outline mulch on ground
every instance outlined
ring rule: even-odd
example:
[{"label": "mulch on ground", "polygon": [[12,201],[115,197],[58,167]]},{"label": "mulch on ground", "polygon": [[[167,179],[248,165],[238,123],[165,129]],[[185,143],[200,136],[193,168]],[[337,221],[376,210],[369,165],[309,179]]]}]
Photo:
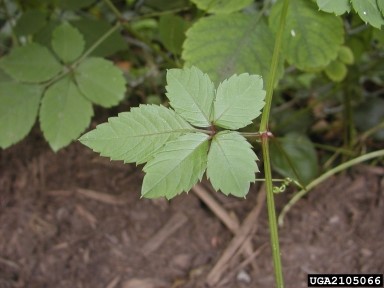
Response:
[{"label": "mulch on ground", "polygon": [[[0,153],[0,287],[60,288],[89,287],[116,288],[205,287],[207,278],[212,277],[212,269],[231,246],[235,235],[251,212],[258,204],[260,212],[249,225],[248,235],[234,256],[219,267],[220,275],[213,287],[233,288],[240,287],[273,287],[274,283],[269,242],[266,207],[257,203],[260,185],[253,185],[246,200],[221,196],[216,193],[207,193],[229,216],[227,225],[234,225],[231,231],[196,192],[185,193],[171,201],[140,199],[140,190],[143,177],[140,167],[110,161],[99,156],[77,142],[54,154],[37,133],[32,133],[24,141]],[[311,273],[384,273],[384,169],[379,167],[359,166],[346,173],[333,177],[312,191],[290,211],[280,232],[282,257],[287,288],[306,287],[306,274]],[[293,192],[289,191],[275,197],[280,210]],[[209,192],[209,185],[203,182],[202,188]]]}]

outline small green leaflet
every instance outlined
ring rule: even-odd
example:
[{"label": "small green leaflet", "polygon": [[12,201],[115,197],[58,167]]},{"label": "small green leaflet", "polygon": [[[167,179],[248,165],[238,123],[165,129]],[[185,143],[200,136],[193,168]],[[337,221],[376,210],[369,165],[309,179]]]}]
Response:
[{"label": "small green leaflet", "polygon": [[259,116],[261,114],[260,110],[264,107],[265,101],[264,103],[265,92],[263,89],[263,82],[261,77],[256,75],[250,75],[245,73],[240,75],[234,75],[230,78],[220,83],[214,103],[214,110],[213,123],[221,127],[229,129],[238,129],[246,126],[252,123],[252,120]]},{"label": "small green leaflet", "polygon": [[175,109],[175,111],[193,125],[200,127],[208,127],[211,125],[210,120],[215,91],[214,90],[214,85],[207,74],[203,74],[200,70],[193,66],[191,69],[172,69],[167,72],[167,81],[168,85],[166,87],[167,91],[166,95],[170,101],[171,106]]},{"label": "small green leaflet", "polygon": [[38,83],[46,81],[57,75],[61,71],[62,67],[60,64],[47,48],[35,43],[30,43],[24,46],[12,49],[11,53],[0,60],[0,67],[14,79],[23,82],[27,82]]},{"label": "small green leaflet", "polygon": [[43,88],[38,85],[33,85],[8,82],[2,82],[0,85],[0,147],[4,149],[21,140],[28,134],[35,122],[38,112],[39,104]]},{"label": "small green leaflet", "polygon": [[61,148],[67,146],[72,140],[77,139],[82,132],[87,128],[93,115],[93,110],[91,102],[86,99],[80,92],[75,84],[68,76],[55,83],[46,90],[41,105],[39,118],[41,127],[45,137],[49,143],[52,149],[56,152]]},{"label": "small green leaflet", "polygon": [[222,131],[213,137],[208,155],[207,176],[216,190],[220,190],[226,195],[232,194],[239,197],[245,197],[249,190],[250,183],[255,181],[255,173],[259,171],[255,161],[259,159],[253,151],[251,144],[242,136],[237,132]]},{"label": "small green leaflet", "polygon": [[270,143],[272,167],[281,175],[297,180],[300,184],[304,186],[310,183],[318,175],[318,163],[316,151],[312,142],[303,134],[292,132],[285,135],[284,137]]},{"label": "small green leaflet", "polygon": [[255,174],[258,170],[256,163],[257,158],[248,142],[238,132],[222,131],[216,134],[216,126],[231,129],[243,128],[259,115],[264,105],[265,93],[260,76],[247,74],[235,75],[219,85],[217,92],[208,76],[196,68],[168,69],[167,80],[167,95],[171,100],[170,104],[174,109],[153,105],[141,105],[110,119],[107,123],[97,126],[95,130],[88,132],[79,139],[82,143],[97,152],[114,160],[122,160],[126,162],[147,163],[143,169],[146,174],[143,181],[141,196],[149,198],[164,197],[169,199],[192,188],[202,177],[208,165],[207,173],[215,189],[221,190],[224,194],[244,197],[248,192],[250,183],[255,180]]},{"label": "small green leaflet", "polygon": [[124,98],[125,90],[125,79],[121,70],[115,66],[111,62],[101,58],[89,58],[85,60],[77,67],[75,77],[80,91],[92,102],[107,108],[116,105]]},{"label": "small green leaflet", "polygon": [[84,50],[85,43],[82,34],[78,30],[67,23],[64,23],[58,27],[53,31],[52,40],[52,47],[55,52],[64,63],[69,63],[75,60],[80,57]]},{"label": "small green leaflet", "polygon": [[97,126],[95,130],[91,131],[84,135],[78,140],[103,156],[109,157],[113,160],[121,160],[127,163],[131,163],[135,162],[139,164],[147,162],[168,142],[185,133],[193,131],[193,127],[173,111],[162,106],[150,105],[141,105],[137,108],[132,108],[130,112],[119,113],[118,117],[109,118],[108,122]]},{"label": "small green leaflet", "polygon": [[184,191],[189,191],[202,177],[205,171],[207,164],[208,141],[209,136],[202,133],[191,133],[182,136],[174,140],[167,143],[164,148],[157,154],[155,158],[148,162],[143,169],[146,175],[143,181],[142,192],[142,196],[148,198],[155,198],[164,196],[169,199]]}]

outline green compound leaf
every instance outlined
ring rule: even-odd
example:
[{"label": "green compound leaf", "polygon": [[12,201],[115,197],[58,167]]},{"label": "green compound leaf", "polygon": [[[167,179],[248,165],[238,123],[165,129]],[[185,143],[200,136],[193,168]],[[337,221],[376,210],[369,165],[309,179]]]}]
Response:
[{"label": "green compound leaf", "polygon": [[182,45],[185,39],[185,33],[189,25],[183,18],[170,14],[168,15],[164,15],[160,17],[159,24],[159,36],[161,41],[166,48],[171,52],[178,55],[182,53]]},{"label": "green compound leaf", "polygon": [[35,43],[31,43],[24,46],[13,49],[10,54],[3,58],[0,62],[0,67],[13,78],[22,82],[30,82],[37,83],[46,81],[57,75],[61,71],[62,67],[47,48]]},{"label": "green compound leaf", "polygon": [[143,181],[142,192],[142,196],[146,198],[151,198],[164,197],[170,199],[184,191],[188,192],[202,177],[207,166],[207,156],[209,144],[208,142],[209,136],[202,133],[191,133],[182,136],[172,141],[168,142],[160,152],[155,155],[155,157],[146,164],[143,169],[146,174]]},{"label": "green compound leaf", "polygon": [[[208,74],[213,82],[217,84],[227,78],[234,74],[248,73],[261,75],[265,81],[270,71],[270,66],[274,44],[274,36],[263,20],[259,20],[253,15],[247,15],[236,13],[228,15],[216,15],[200,19],[187,32],[187,38],[184,43],[182,57],[186,62],[186,66],[190,66],[195,65]],[[279,67],[280,76],[282,73],[282,61]]]},{"label": "green compound leaf", "polygon": [[292,132],[282,138],[271,141],[270,152],[273,169],[282,175],[296,180],[301,184],[306,185],[318,175],[318,163],[315,149],[311,141],[306,136]]},{"label": "green compound leaf", "polygon": [[259,116],[261,113],[260,111],[264,106],[265,91],[263,89],[263,82],[261,77],[257,75],[250,75],[246,73],[239,75],[234,75],[220,84],[217,90],[216,98],[214,104],[214,113],[213,122],[218,126],[230,129],[238,129],[246,126],[252,123],[252,120]]},{"label": "green compound leaf", "polygon": [[42,90],[41,86],[35,85],[30,85],[18,83],[10,83],[4,82],[0,84],[0,147],[4,149],[21,140],[29,133],[35,122],[38,111]]},{"label": "green compound leaf", "polygon": [[[288,62],[300,69],[308,71],[317,70],[323,68],[336,58],[340,46],[344,41],[344,30],[341,18],[334,15],[318,11],[316,4],[311,1],[305,0],[291,0],[288,9],[284,34],[283,37],[283,51]],[[269,19],[270,26],[273,31],[277,31],[280,20],[283,1],[279,1],[272,7]]]},{"label": "green compound leaf", "polygon": [[37,32],[42,28],[43,28],[46,23],[46,14],[38,10],[29,10],[25,12],[24,12],[18,20],[16,24],[14,29],[15,33],[19,36],[25,36],[33,34]]},{"label": "green compound leaf", "polygon": [[220,0],[190,0],[200,9],[206,11],[210,13],[219,14],[227,14],[238,11],[244,8],[249,5],[254,1],[250,0],[228,0],[224,1]]},{"label": "green compound leaf", "polygon": [[[376,28],[381,29],[381,26],[384,25],[384,19],[382,14],[379,9],[378,2],[383,1],[381,0],[377,2],[375,1],[377,0],[363,0],[365,1],[357,0],[351,0],[351,3],[354,9],[358,14],[363,21],[370,24],[371,25]],[[383,4],[381,4],[380,7],[383,8]]]},{"label": "green compound leaf", "polygon": [[325,11],[323,12],[333,13],[336,15],[341,15],[345,13],[346,12],[350,12],[351,9],[350,0],[317,0],[317,4],[320,10]]},{"label": "green compound leaf", "polygon": [[59,57],[63,62],[68,63],[73,61],[80,57],[84,50],[85,43],[82,35],[78,30],[67,23],[64,23],[58,27],[53,31],[52,40],[52,47],[54,51]]},{"label": "green compound leaf", "polygon": [[184,133],[192,132],[194,128],[172,110],[162,106],[150,105],[141,105],[137,108],[132,108],[130,112],[121,113],[116,117],[110,118],[107,123],[98,125],[96,129],[87,133],[80,138],[80,142],[89,147],[103,156],[109,157],[113,160],[122,160],[126,163],[135,162],[139,164],[144,163],[151,159],[168,141],[173,140]]},{"label": "green compound leaf", "polygon": [[199,127],[209,127],[210,125],[212,106],[215,95],[215,90],[214,85],[207,74],[205,74],[195,67],[190,68],[180,69],[170,69],[167,73],[167,84],[166,88],[167,92],[166,94],[170,101],[170,105],[174,108],[176,112],[192,124]]},{"label": "green compound leaf", "polygon": [[101,58],[88,58],[81,63],[77,68],[75,74],[76,80],[81,92],[92,102],[107,108],[116,105],[124,98],[125,90],[125,79],[121,70],[115,66],[111,62]]},{"label": "green compound leaf", "polygon": [[255,181],[255,173],[259,171],[255,161],[259,159],[253,151],[251,144],[242,136],[237,132],[222,131],[213,137],[210,149],[208,155],[207,172],[207,176],[210,180],[215,190],[220,190],[226,195],[231,194],[240,197],[245,197],[249,190],[250,183]]},{"label": "green compound leaf", "polygon": [[48,88],[44,95],[40,111],[40,125],[46,139],[54,151],[57,151],[63,147],[67,146],[72,140],[77,139],[82,132],[87,128],[91,120],[93,113],[92,105],[80,92],[75,84],[67,77],[57,82]]}]

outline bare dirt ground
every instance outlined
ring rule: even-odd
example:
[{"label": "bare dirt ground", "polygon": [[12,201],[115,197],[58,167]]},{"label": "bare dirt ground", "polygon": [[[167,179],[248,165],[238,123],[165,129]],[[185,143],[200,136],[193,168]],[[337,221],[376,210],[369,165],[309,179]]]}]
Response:
[{"label": "bare dirt ground", "polygon": [[[252,213],[247,225],[248,230],[242,252],[236,251],[225,261],[217,262],[229,253],[234,244],[234,235],[201,199],[195,192],[184,194],[170,201],[140,199],[140,187],[143,175],[139,167],[110,162],[77,143],[69,146],[56,154],[50,151],[46,143],[41,139],[40,132],[35,131],[20,143],[0,153],[0,287],[61,288],[89,287],[94,288],[147,288],[206,287],[207,276],[215,287],[231,288],[242,287],[274,287],[266,208],[258,202],[260,186],[253,186],[246,200],[209,194],[226,212],[233,230],[238,231],[236,240],[242,240],[234,216],[242,222]],[[288,288],[306,287],[307,273],[384,273],[384,169],[380,167],[359,166],[320,185],[294,207],[285,219],[285,224],[280,231],[282,256],[286,284]],[[287,202],[292,192],[287,192],[276,197],[279,210]]]}]

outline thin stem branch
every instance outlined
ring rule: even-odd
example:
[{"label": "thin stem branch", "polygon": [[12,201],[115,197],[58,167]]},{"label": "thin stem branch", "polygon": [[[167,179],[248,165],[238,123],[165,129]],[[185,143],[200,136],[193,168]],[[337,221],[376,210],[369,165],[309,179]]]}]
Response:
[{"label": "thin stem branch", "polygon": [[173,67],[180,67],[180,66],[177,62],[173,60],[165,53],[150,41],[148,41],[135,31],[133,30],[127,21],[113,3],[112,1],[108,0],[103,0],[106,4],[111,10],[115,15],[119,22],[123,22],[123,27],[129,34],[133,35],[136,39],[145,44],[163,58],[163,60]]},{"label": "thin stem branch", "polygon": [[104,0],[104,2],[116,16],[120,21],[123,20],[124,17],[123,16],[114,4],[109,0]]},{"label": "thin stem branch", "polygon": [[306,189],[303,189],[296,194],[294,196],[285,206],[280,214],[278,219],[279,225],[283,225],[285,215],[292,207],[294,205],[313,188],[337,173],[347,169],[352,166],[371,159],[380,157],[384,157],[384,149],[363,155],[341,164],[331,169],[314,180],[306,186]]},{"label": "thin stem branch", "polygon": [[66,76],[91,54],[99,45],[103,42],[114,32],[122,25],[118,22],[117,24],[107,31],[90,47],[85,52],[80,58],[70,65],[70,67],[64,67],[62,71],[57,75],[44,84],[45,87],[48,87],[59,80]]},{"label": "thin stem branch", "polygon": [[289,0],[284,0],[279,27],[276,36],[270,72],[267,80],[266,93],[266,103],[263,112],[259,131],[261,135],[265,177],[266,181],[266,186],[267,202],[270,236],[273,258],[276,288],[284,288],[284,281],[282,269],[277,222],[276,216],[271,168],[271,164],[269,150],[269,137],[268,126],[271,109],[272,99],[274,87],[276,82],[276,78],[283,35],[285,25],[285,21],[288,9]]},{"label": "thin stem branch", "polygon": [[121,27],[121,23],[119,22],[118,21],[115,25],[104,34],[90,47],[88,49],[82,56],[71,65],[73,67],[75,67],[91,54],[99,45],[103,42],[112,34],[119,28]]}]

